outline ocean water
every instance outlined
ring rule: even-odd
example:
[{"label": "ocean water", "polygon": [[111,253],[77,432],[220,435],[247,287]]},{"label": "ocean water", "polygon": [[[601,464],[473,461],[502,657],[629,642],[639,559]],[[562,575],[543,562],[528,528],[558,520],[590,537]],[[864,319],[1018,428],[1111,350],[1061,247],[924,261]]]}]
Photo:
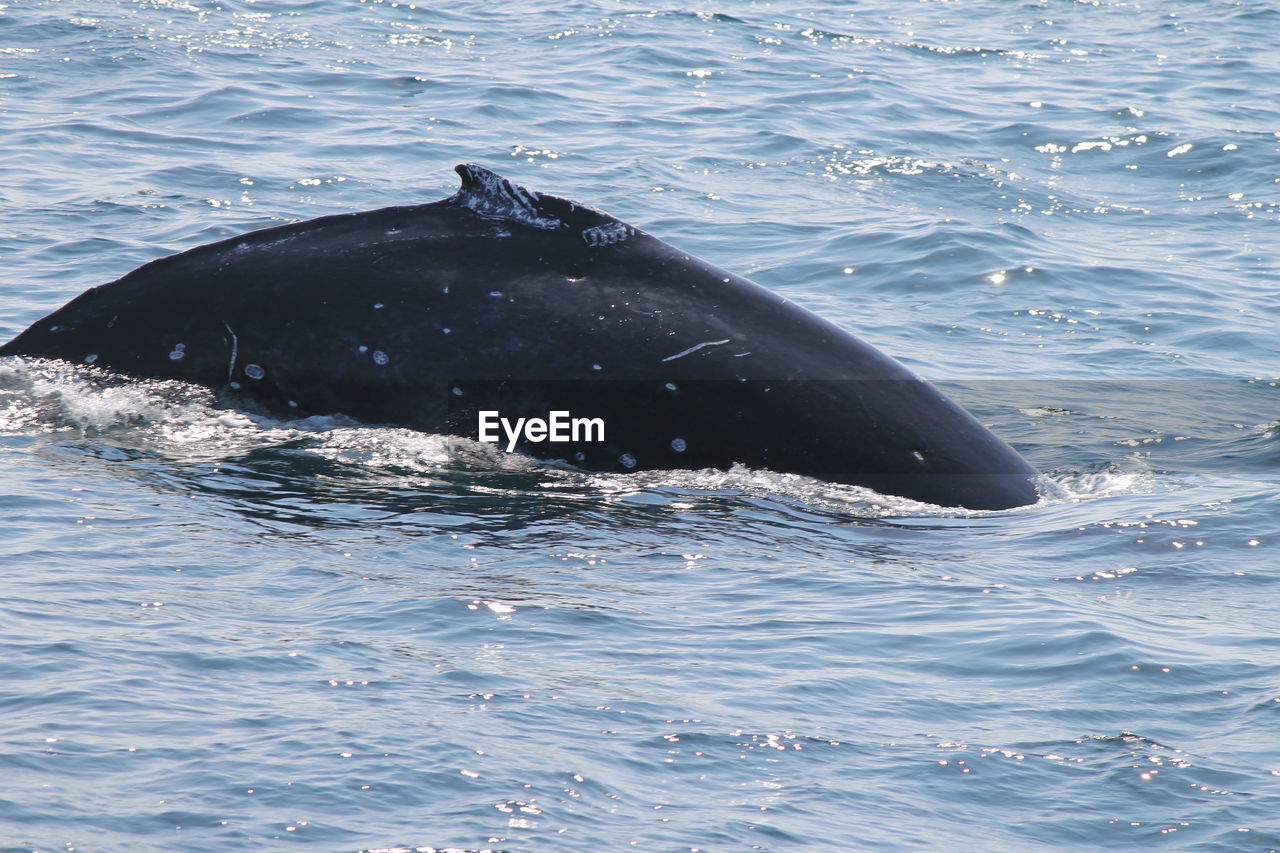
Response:
[{"label": "ocean water", "polygon": [[1280,143],[1280,4],[1269,0],[976,0],[642,4],[596,0],[526,4],[212,0],[15,0],[0,4],[0,338],[6,339],[77,294],[159,256],[278,222],[441,198],[455,190],[454,163],[479,162],[531,188],[591,204],[828,316],[943,386],[1049,477],[1041,504],[1004,512],[961,512],[761,470],[594,475],[548,470],[499,453],[452,453],[442,437],[330,418],[287,422],[224,408],[209,392],[166,382],[105,382],[73,367],[0,361],[0,851],[911,851],[1280,850]]}]

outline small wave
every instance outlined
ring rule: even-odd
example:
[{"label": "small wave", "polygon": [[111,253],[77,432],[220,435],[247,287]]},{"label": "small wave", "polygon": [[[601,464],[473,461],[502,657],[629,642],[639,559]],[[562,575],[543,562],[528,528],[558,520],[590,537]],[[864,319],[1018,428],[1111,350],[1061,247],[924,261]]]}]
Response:
[{"label": "small wave", "polygon": [[316,417],[287,423],[229,408],[219,403],[218,395],[208,388],[179,381],[130,378],[89,366],[44,360],[10,359],[8,364],[0,364],[0,435],[76,432],[86,437],[147,448],[158,454],[187,461],[234,456],[255,447],[293,441],[300,433],[341,428],[354,422],[342,417]]},{"label": "small wave", "polygon": [[[225,460],[270,448],[281,448],[355,469],[355,475],[389,488],[430,488],[435,480],[469,481],[468,475],[520,474],[520,480],[506,485],[512,496],[529,493],[528,474],[537,477],[536,493],[570,495],[614,504],[643,503],[664,505],[676,511],[690,510],[706,502],[762,502],[783,513],[799,512],[833,519],[985,516],[991,513],[952,507],[941,507],[853,485],[834,483],[802,475],[736,466],[728,470],[654,470],[631,473],[586,472],[555,461],[542,461],[468,439],[388,426],[367,426],[342,416],[315,416],[303,419],[285,419],[226,407],[212,390],[178,381],[127,378],[89,366],[52,361],[16,360],[0,367],[0,435],[75,432],[92,440],[137,449],[182,463]],[[1105,488],[1095,485],[1057,487],[1051,483],[1045,499],[1096,496]],[[469,484],[488,493],[505,488],[486,476],[484,485]]]},{"label": "small wave", "polygon": [[1077,503],[1106,498],[1151,493],[1155,488],[1155,476],[1147,470],[1126,470],[1113,463],[1100,470],[1055,472],[1042,476],[1042,505]]},{"label": "small wave", "polygon": [[130,380],[92,367],[49,361],[33,360],[0,365],[0,434],[35,430],[51,432],[72,429],[88,432],[106,432],[118,428],[190,419],[193,413],[206,413],[212,403],[213,394],[206,389],[180,382],[153,380]]},{"label": "small wave", "polygon": [[665,503],[674,510],[692,510],[705,500],[763,502],[784,513],[799,512],[832,520],[922,517],[966,517],[987,515],[987,512],[956,507],[942,507],[898,496],[882,494],[866,487],[826,481],[806,476],[736,465],[729,469],[653,470],[629,474],[560,472],[559,477],[583,477],[582,484],[615,502],[640,501]]}]

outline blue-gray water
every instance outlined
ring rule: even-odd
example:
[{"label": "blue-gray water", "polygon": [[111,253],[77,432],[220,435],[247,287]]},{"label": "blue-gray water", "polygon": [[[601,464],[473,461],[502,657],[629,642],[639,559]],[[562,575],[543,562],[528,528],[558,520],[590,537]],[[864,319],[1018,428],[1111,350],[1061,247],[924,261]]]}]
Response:
[{"label": "blue-gray water", "polygon": [[1051,478],[1054,494],[1034,508],[965,514],[755,470],[602,476],[545,471],[496,454],[450,455],[442,438],[333,420],[283,423],[220,409],[202,392],[153,382],[99,388],[69,368],[0,365],[0,851],[500,850],[504,851],[1095,850],[1265,851],[1280,848],[1280,344],[1280,227],[1280,3],[1260,0],[774,3],[481,3],[19,0],[0,7],[0,339],[82,292],[167,253],[285,220],[439,199],[455,189],[454,163],[480,162],[534,189],[589,203],[826,315],[948,388]]}]

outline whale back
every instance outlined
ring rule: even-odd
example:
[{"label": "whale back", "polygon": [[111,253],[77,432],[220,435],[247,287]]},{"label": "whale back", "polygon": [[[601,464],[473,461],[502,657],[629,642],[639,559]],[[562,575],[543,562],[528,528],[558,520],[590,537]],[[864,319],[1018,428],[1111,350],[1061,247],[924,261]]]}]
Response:
[{"label": "whale back", "polygon": [[514,419],[563,410],[604,420],[606,440],[550,444],[523,443],[518,449],[597,470],[720,467],[739,463],[855,483],[944,505],[1000,508],[1035,502],[1034,470],[1015,452],[927,383],[859,338],[749,280],[719,269],[600,211],[554,196],[534,193],[475,165],[462,165],[459,192],[439,202],[321,218],[257,231],[153,261],[109,284],[92,288],[0,348],[0,356],[17,354],[85,363],[135,376],[178,379],[217,388],[270,410],[296,414],[341,413],[363,420],[476,437],[478,412],[494,410]]}]

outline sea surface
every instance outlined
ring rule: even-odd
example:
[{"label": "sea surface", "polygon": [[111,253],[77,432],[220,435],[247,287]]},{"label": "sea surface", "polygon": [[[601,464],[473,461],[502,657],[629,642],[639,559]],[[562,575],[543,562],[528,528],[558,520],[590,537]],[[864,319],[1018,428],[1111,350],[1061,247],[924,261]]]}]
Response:
[{"label": "sea surface", "polygon": [[157,257],[275,223],[442,198],[456,189],[455,163],[477,162],[529,187],[594,206],[827,316],[941,385],[1048,476],[1040,504],[1003,512],[962,512],[758,469],[598,475],[552,470],[501,453],[458,455],[443,437],[325,417],[293,422],[230,409],[207,391],[164,382],[99,383],[81,367],[0,360],[0,851],[776,851],[1277,851],[1280,842],[1280,3],[1272,0],[864,0],[860,2],[387,2],[347,0],[1,0],[0,5],[0,340],[77,295]]}]

